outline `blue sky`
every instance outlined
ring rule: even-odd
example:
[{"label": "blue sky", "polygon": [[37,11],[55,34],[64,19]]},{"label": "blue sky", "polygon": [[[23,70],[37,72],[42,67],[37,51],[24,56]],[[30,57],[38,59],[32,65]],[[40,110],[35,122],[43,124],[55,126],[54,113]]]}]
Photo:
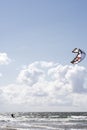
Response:
[{"label": "blue sky", "polygon": [[[24,91],[28,89],[32,86],[30,92],[34,91],[36,92],[41,89],[43,93],[45,91],[40,87],[41,83],[45,84],[47,87],[47,80],[49,79],[49,87],[47,95],[52,95],[48,93],[51,92],[50,87],[55,83],[57,79],[52,80],[51,74],[48,78],[46,71],[46,69],[49,74],[50,69],[55,68],[54,71],[55,72],[56,67],[60,66],[64,72],[62,72],[66,78],[65,72],[70,70],[71,65],[70,61],[71,61],[73,57],[72,51],[75,47],[82,48],[87,53],[87,36],[86,38],[87,30],[87,1],[85,0],[47,0],[13,0],[15,1],[7,0],[0,1],[0,50],[1,56],[4,52],[5,54],[3,58],[4,62],[1,58],[0,73],[0,84],[2,91],[1,96],[3,103],[1,110],[5,109],[6,101],[7,101],[3,95],[7,94],[7,99],[9,100],[8,105],[8,111],[13,110],[13,107],[15,108],[14,111],[19,109],[22,104],[20,100],[17,108],[14,107],[16,103],[12,102],[12,99],[9,99],[7,91],[9,91],[10,86],[15,86],[15,93],[20,95],[16,89],[23,85]],[[72,72],[69,72],[72,78],[73,84],[71,81],[69,84],[73,89],[72,93],[76,95],[71,96],[71,91],[67,94],[68,96],[63,104],[64,99],[59,96],[57,100],[57,97],[46,98],[46,101],[54,99],[55,101],[49,103],[57,104],[56,109],[52,107],[52,110],[56,110],[59,107],[63,110],[67,109],[72,111],[75,103],[76,105],[74,109],[78,110],[77,104],[80,104],[79,101],[75,102],[75,96],[79,97],[86,96],[85,94],[81,95],[77,93],[77,89],[74,93],[74,89],[75,79],[80,80],[81,76],[86,77],[87,76],[83,76],[83,71],[87,69],[86,57],[84,61],[79,64],[78,68],[71,67],[73,69],[77,72],[73,80]],[[27,103],[26,107],[31,106],[31,109],[37,107],[40,102],[38,98],[37,100],[36,106],[33,106],[27,99]],[[81,69],[81,75],[78,79],[76,77],[79,72],[79,67],[85,67]],[[82,89],[80,86],[80,92],[83,91],[83,84],[86,84],[83,78],[82,85]],[[62,97],[64,97],[65,88],[61,89],[62,94],[63,92]],[[58,77],[57,77],[61,85],[65,81],[60,82],[59,78],[62,74]],[[31,97],[34,104],[34,93]],[[3,90],[2,87],[7,88],[5,93]],[[49,110],[49,104],[46,105],[47,110]],[[23,97],[19,96],[18,99],[22,100]],[[58,104],[58,99],[63,103]],[[41,75],[43,70],[45,77]],[[11,96],[14,100],[14,97],[11,92]],[[29,68],[32,68],[32,71],[29,71]],[[38,75],[43,77],[39,79]],[[14,103],[9,105],[9,101],[10,102]],[[83,105],[86,110],[87,106]],[[38,109],[42,111],[42,107]],[[46,63],[43,66],[43,61]],[[25,93],[25,98],[27,96],[26,92]],[[70,95],[70,100],[67,99]],[[31,76],[33,72],[35,75]],[[70,78],[70,82],[71,80],[70,76],[66,79]],[[54,76],[55,78],[55,74],[53,72]],[[60,71],[57,72],[60,74]],[[38,83],[39,89],[37,86]],[[54,87],[56,90],[55,84]],[[78,109],[82,110],[83,108]],[[33,85],[34,79],[35,81]],[[45,96],[45,94],[41,94]],[[67,69],[66,64],[68,67]],[[49,70],[48,67],[46,67],[49,66]],[[18,82],[21,81],[21,83]],[[36,86],[36,88],[33,87]],[[12,105],[12,107],[9,106]],[[25,108],[22,109],[25,110]],[[38,69],[38,74],[37,72]],[[24,102],[26,105],[25,101]],[[71,98],[72,97],[72,101]]]}]

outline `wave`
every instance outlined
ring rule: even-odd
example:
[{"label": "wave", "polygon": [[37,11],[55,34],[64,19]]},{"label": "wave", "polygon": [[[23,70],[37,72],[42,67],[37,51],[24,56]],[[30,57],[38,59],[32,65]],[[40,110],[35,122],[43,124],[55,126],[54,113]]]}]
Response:
[{"label": "wave", "polygon": [[76,129],[80,130],[80,128],[84,130],[87,130],[87,115],[86,111],[85,113],[78,112],[80,113],[64,112],[40,112],[36,113],[38,112],[31,113],[27,112],[28,113],[13,113],[15,114],[15,118],[13,118],[11,117],[11,113],[0,114],[0,126],[2,126],[4,128],[8,126],[9,128],[13,128],[19,130],[17,129],[21,130],[19,129],[27,130],[31,129],[32,130],[65,130],[66,127],[67,130],[71,130],[75,129],[76,130]]}]

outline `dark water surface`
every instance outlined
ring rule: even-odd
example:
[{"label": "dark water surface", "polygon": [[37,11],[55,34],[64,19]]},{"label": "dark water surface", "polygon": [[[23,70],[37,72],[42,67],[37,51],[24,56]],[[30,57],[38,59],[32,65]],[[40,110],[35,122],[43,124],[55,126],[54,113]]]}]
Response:
[{"label": "dark water surface", "polygon": [[14,113],[15,117],[16,118],[13,118],[11,117],[11,113],[8,113],[0,114],[0,130],[87,130],[87,112],[30,112],[22,113],[18,112],[20,113]]}]

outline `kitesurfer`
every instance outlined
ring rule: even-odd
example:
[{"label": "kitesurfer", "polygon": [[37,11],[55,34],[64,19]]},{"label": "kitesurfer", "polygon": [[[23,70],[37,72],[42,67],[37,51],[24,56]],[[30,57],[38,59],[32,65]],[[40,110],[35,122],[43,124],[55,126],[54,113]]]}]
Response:
[{"label": "kitesurfer", "polygon": [[11,117],[14,118],[15,118],[14,114],[12,112]]}]

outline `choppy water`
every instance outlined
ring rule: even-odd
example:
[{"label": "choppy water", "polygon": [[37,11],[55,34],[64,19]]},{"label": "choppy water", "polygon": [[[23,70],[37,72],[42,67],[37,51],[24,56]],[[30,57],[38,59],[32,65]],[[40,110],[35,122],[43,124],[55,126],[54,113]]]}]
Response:
[{"label": "choppy water", "polygon": [[0,114],[0,130],[87,130],[87,113],[85,112],[72,112],[74,113],[70,112],[42,112],[30,113],[26,112],[28,113],[13,113],[15,114],[15,118],[13,118],[11,117],[11,113],[8,113]]}]

